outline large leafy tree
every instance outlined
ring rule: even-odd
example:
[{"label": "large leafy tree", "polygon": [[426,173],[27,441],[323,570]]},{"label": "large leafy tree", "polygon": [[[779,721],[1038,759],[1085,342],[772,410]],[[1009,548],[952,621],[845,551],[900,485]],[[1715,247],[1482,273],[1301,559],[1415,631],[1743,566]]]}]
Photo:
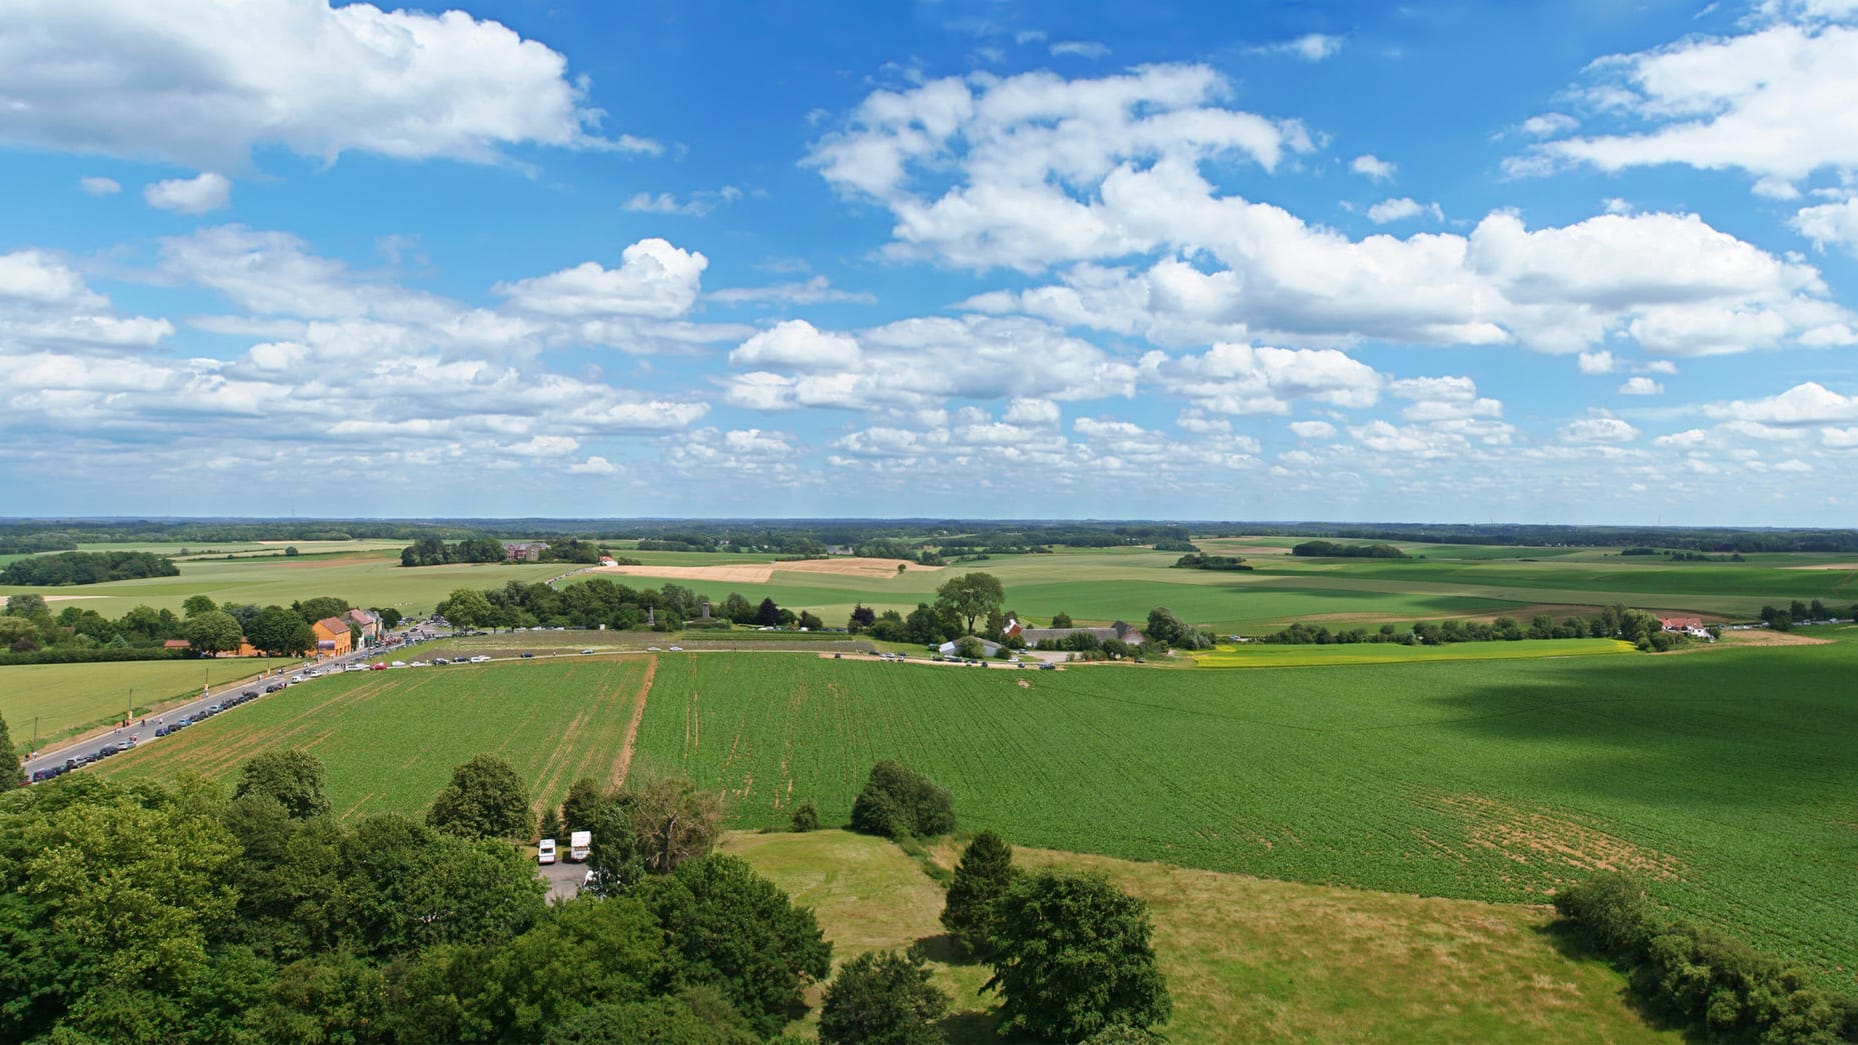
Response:
[{"label": "large leafy tree", "polygon": [[1043,871],[1018,879],[1000,902],[998,927],[991,941],[993,976],[983,988],[1003,995],[1001,1032],[1008,1038],[1076,1042],[1120,1023],[1138,1029],[1165,1022],[1171,1014],[1171,1001],[1150,942],[1151,930],[1144,903],[1121,892],[1101,876]]},{"label": "large leafy tree", "polygon": [[1004,603],[1004,592],[1000,581],[992,575],[984,572],[973,572],[945,581],[937,590],[938,608],[945,607],[962,620],[965,634],[974,634],[976,620],[985,617],[990,611],[998,611]]},{"label": "large leafy tree", "polygon": [[971,957],[987,957],[989,940],[998,927],[1000,902],[1010,888],[1015,875],[1011,848],[1000,835],[991,830],[983,830],[963,851],[946,896],[946,903],[940,919],[962,952]]},{"label": "large leafy tree", "polygon": [[324,791],[324,765],[314,755],[302,750],[282,750],[259,754],[242,764],[234,793],[234,799],[253,793],[276,799],[291,819],[302,819],[328,813],[331,807]]},{"label": "large leafy tree", "polygon": [[437,613],[454,626],[468,629],[489,625],[495,618],[496,612],[484,592],[472,589],[457,589],[437,607]]},{"label": "large leafy tree", "polygon": [[494,755],[481,754],[455,768],[450,782],[436,797],[427,817],[427,826],[464,838],[499,838],[513,840],[528,840],[534,831],[536,820],[522,779],[508,762]]},{"label": "large leafy tree", "polygon": [[819,1027],[819,1040],[830,1045],[937,1045],[946,1039],[934,1023],[946,1013],[949,997],[929,982],[931,974],[922,955],[914,950],[906,954],[888,951],[863,953],[843,963],[824,996]]},{"label": "large leafy tree", "polygon": [[273,605],[262,609],[248,626],[246,636],[254,647],[270,653],[297,654],[306,652],[315,646],[315,636],[310,624],[291,609]]},{"label": "large leafy tree", "polygon": [[183,634],[195,651],[210,656],[220,653],[237,651],[243,638],[243,630],[237,620],[231,615],[215,608],[189,616],[183,626]]},{"label": "large leafy tree", "polygon": [[795,907],[788,896],[734,856],[714,855],[682,864],[672,875],[646,877],[634,892],[664,927],[670,949],[682,957],[688,982],[713,985],[727,997],[759,1036],[772,1037],[785,1024],[789,1008],[801,1003],[803,986],[829,975],[831,950],[810,909]]}]

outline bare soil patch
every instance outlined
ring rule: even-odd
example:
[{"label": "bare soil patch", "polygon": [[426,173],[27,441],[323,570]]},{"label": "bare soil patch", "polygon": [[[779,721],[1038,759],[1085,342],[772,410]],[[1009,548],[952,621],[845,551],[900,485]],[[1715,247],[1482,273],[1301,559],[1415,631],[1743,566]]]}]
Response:
[{"label": "bare soil patch", "polygon": [[735,583],[767,583],[772,577],[772,564],[733,564],[706,566],[675,566],[631,565],[596,567],[585,572],[591,573],[658,577],[662,578]]},{"label": "bare soil patch", "polygon": [[627,726],[619,757],[614,767],[613,781],[616,786],[624,784],[635,750],[637,737],[653,682],[658,661],[658,657],[650,657],[647,663],[644,675],[635,694],[632,714]]},{"label": "bare soil patch", "polygon": [[940,566],[927,566],[894,558],[858,557],[832,557],[834,558],[785,561],[772,564],[774,569],[782,572],[815,573],[886,578],[898,574],[900,565],[907,572],[936,572],[945,568]]},{"label": "bare soil patch", "polygon": [[[43,595],[43,600],[47,603],[61,602],[88,599],[103,598],[107,596],[93,595]],[[0,599],[0,603],[9,602],[11,597],[9,596],[4,599]]]},{"label": "bare soil patch", "polygon": [[1858,562],[1840,563],[1791,566],[1780,568],[1791,570],[1822,571],[1858,571]]},{"label": "bare soil patch", "polygon": [[1661,879],[1675,879],[1681,874],[1681,865],[1670,855],[1640,847],[1610,834],[1550,813],[1522,809],[1477,794],[1447,796],[1439,801],[1442,806],[1465,820],[1471,845],[1496,850],[1517,863],[1557,865],[1579,871],[1625,871]]}]

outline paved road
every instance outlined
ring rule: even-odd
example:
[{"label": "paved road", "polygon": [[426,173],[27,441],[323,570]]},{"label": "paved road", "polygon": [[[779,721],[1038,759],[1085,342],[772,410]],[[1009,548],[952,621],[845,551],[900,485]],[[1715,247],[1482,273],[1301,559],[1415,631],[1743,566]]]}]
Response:
[{"label": "paved road", "polygon": [[[137,720],[131,726],[78,741],[57,749],[42,751],[38,757],[25,761],[24,768],[28,778],[37,771],[63,765],[69,760],[85,755],[94,756],[101,748],[138,738],[137,746],[163,740],[154,735],[159,723],[173,724],[183,717],[196,717],[204,708],[247,690],[256,689],[263,697],[265,686],[285,680],[309,668],[329,673],[343,670],[348,664],[397,657],[413,646],[398,642],[393,645],[371,648],[297,668],[280,668],[261,678],[253,678],[212,688],[199,697],[163,711],[157,716]],[[426,633],[427,638],[446,637],[447,633]]]}]

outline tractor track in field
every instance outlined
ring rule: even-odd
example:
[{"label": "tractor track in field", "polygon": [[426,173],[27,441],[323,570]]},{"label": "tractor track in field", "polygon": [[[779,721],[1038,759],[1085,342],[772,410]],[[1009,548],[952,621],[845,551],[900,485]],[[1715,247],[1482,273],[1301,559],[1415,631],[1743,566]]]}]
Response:
[{"label": "tractor track in field", "polygon": [[632,714],[627,725],[619,757],[614,767],[613,782],[616,786],[624,784],[634,755],[638,733],[640,729],[648,698],[654,680],[659,658],[654,656],[648,659],[643,677],[635,693]]}]

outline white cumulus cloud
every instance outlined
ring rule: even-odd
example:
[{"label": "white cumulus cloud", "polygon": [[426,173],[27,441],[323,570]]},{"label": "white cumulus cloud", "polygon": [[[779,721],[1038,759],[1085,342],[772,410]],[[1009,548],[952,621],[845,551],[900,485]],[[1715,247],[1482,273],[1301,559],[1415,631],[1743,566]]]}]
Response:
[{"label": "white cumulus cloud", "polygon": [[495,161],[516,144],[657,150],[651,142],[626,137],[604,141],[593,134],[601,114],[585,100],[586,85],[568,76],[564,56],[496,22],[454,10],[441,13],[381,9],[365,2],[332,7],[328,0],[242,0],[236,3],[199,3],[192,0],[14,0],[0,26],[0,141],[42,149],[160,160],[203,169],[238,169],[257,146],[278,145],[304,156],[332,162],[344,152],[359,150],[408,160],[441,157],[477,162]]},{"label": "white cumulus cloud", "polygon": [[222,209],[230,203],[231,183],[225,176],[212,172],[205,172],[191,179],[175,179],[159,181],[146,186],[142,195],[148,204],[159,209],[189,214],[200,214]]},{"label": "white cumulus cloud", "polygon": [[494,292],[509,299],[512,306],[520,310],[554,316],[592,317],[629,315],[668,318],[684,314],[694,304],[708,260],[702,253],[680,249],[660,238],[646,238],[623,249],[621,266],[609,270],[593,260],[549,275],[496,284]]}]

